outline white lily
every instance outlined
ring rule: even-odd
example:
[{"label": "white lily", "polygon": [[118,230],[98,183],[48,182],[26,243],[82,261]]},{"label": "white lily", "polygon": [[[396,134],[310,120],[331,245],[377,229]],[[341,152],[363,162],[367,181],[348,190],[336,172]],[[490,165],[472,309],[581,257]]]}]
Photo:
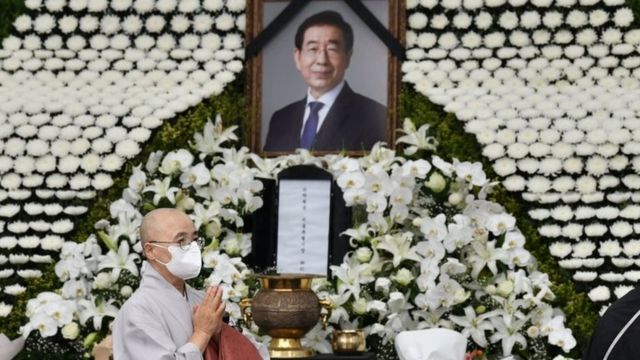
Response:
[{"label": "white lily", "polygon": [[393,258],[392,261],[394,267],[398,267],[402,261],[409,260],[419,262],[421,259],[417,252],[417,248],[412,245],[413,233],[409,232],[405,232],[397,235],[385,235],[380,238],[380,242],[374,247],[378,250],[383,250],[391,254]]},{"label": "white lily", "polygon": [[158,204],[162,198],[167,198],[170,203],[174,204],[176,200],[176,195],[180,189],[171,186],[171,177],[165,177],[162,181],[157,179],[153,180],[153,184],[146,187],[143,192],[154,192],[153,201],[154,205],[158,205]]},{"label": "white lily", "polygon": [[137,277],[139,272],[137,262],[141,257],[135,253],[130,253],[129,243],[126,241],[121,241],[117,253],[111,250],[104,256],[101,256],[98,270],[108,269],[112,269],[112,276],[114,279],[118,279],[121,270],[124,269],[128,270],[131,274]]},{"label": "white lily", "polygon": [[90,319],[93,319],[93,326],[95,330],[100,330],[102,326],[102,321],[104,317],[108,317],[115,318],[118,312],[118,308],[113,304],[115,300],[110,298],[108,301],[102,301],[96,305],[96,299],[92,296],[88,299],[83,299],[78,301],[80,308],[79,316],[80,320],[83,325]]},{"label": "white lily", "polygon": [[437,146],[437,142],[434,137],[427,136],[427,132],[429,128],[429,124],[423,124],[417,131],[414,124],[409,118],[405,118],[403,122],[403,128],[398,131],[405,134],[396,140],[396,144],[405,144],[409,145],[404,150],[405,155],[413,155],[419,150],[434,150]]},{"label": "white lily", "polygon": [[475,311],[471,306],[464,307],[465,316],[450,315],[450,320],[456,324],[462,327],[462,335],[466,337],[471,336],[474,342],[482,347],[487,347],[489,344],[485,336],[485,332],[493,330],[494,328],[491,322],[487,320],[487,319],[496,314],[493,312],[485,313],[478,316]]}]

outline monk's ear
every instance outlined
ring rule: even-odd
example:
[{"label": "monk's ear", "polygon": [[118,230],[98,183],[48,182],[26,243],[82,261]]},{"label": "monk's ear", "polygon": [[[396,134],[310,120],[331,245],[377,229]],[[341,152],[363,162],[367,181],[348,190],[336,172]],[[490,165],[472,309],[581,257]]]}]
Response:
[{"label": "monk's ear", "polygon": [[154,249],[155,247],[148,243],[145,243],[143,247],[143,252],[145,256],[148,260],[155,260],[156,258],[154,251]]}]

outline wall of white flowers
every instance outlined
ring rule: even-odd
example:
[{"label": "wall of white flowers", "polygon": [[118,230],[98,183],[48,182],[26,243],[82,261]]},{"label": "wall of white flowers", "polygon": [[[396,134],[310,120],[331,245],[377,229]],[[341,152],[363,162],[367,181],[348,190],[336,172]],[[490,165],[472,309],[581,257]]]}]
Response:
[{"label": "wall of white flowers", "polygon": [[[6,251],[0,257],[0,291],[12,297],[26,291],[23,280],[42,276],[41,264],[55,262],[62,245],[78,217],[86,212],[97,192],[112,186],[112,174],[120,170],[125,162],[138,154],[154,129],[177,114],[201,102],[204,98],[219,94],[243,67],[244,0],[180,0],[25,0],[27,12],[14,21],[15,34],[4,39],[0,51],[0,237],[0,248]],[[13,309],[9,302],[0,302],[0,316],[5,316]]]}]

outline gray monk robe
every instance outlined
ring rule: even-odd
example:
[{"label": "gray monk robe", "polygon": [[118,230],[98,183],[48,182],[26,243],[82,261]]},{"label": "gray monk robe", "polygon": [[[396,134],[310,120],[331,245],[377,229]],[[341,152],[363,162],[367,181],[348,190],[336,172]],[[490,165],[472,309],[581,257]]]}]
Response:
[{"label": "gray monk robe", "polygon": [[188,342],[193,332],[192,315],[193,306],[201,303],[204,296],[204,292],[196,290],[186,284],[186,296],[182,294],[168,282],[149,264],[145,264],[140,286],[121,308],[112,326],[113,339],[114,359],[118,360],[141,359],[178,359],[201,360],[203,356],[199,349],[195,344]]}]

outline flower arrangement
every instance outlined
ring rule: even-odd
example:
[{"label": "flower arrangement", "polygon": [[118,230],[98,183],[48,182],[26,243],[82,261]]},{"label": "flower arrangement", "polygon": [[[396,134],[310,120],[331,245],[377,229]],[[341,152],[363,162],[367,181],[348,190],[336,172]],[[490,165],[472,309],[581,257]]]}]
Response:
[{"label": "flower arrangement", "polygon": [[[528,358],[542,358],[550,351],[568,351],[576,345],[571,331],[563,326],[563,315],[548,303],[553,298],[548,277],[535,270],[535,260],[523,247],[525,239],[516,226],[515,218],[486,198],[492,186],[478,163],[458,162],[449,163],[438,157],[414,160],[401,156],[379,144],[366,156],[358,159],[337,155],[315,157],[306,151],[271,159],[260,158],[243,147],[238,149],[231,144],[236,138],[233,127],[224,129],[219,120],[206,125],[204,132],[195,136],[192,149],[153,153],[145,165],[135,169],[121,198],[110,206],[111,218],[96,223],[97,232],[82,243],[64,242],[55,271],[63,286],[59,291],[42,293],[27,303],[29,322],[21,329],[26,335],[35,329],[42,338],[57,336],[60,341],[82,339],[87,348],[108,334],[109,324],[122,304],[137,285],[141,263],[141,248],[137,230],[144,212],[159,206],[177,207],[187,212],[209,242],[203,253],[204,271],[198,283],[222,286],[231,321],[243,327],[244,334],[259,342],[268,340],[242,322],[238,302],[256,290],[251,270],[243,260],[251,251],[250,235],[244,227],[243,217],[262,207],[260,177],[274,177],[279,171],[296,164],[312,164],[325,168],[333,173],[348,205],[361,208],[367,216],[346,232],[352,248],[341,265],[331,267],[331,279],[315,282],[314,287],[319,294],[331,300],[333,308],[329,329],[313,328],[304,341],[321,352],[330,352],[328,337],[330,329],[360,327],[379,346],[389,345],[400,331],[440,326],[455,329],[469,337],[472,349],[498,355],[520,354]],[[407,153],[421,155],[435,148],[434,140],[427,135],[427,125],[417,129],[406,119],[398,143],[406,144]]]}]

